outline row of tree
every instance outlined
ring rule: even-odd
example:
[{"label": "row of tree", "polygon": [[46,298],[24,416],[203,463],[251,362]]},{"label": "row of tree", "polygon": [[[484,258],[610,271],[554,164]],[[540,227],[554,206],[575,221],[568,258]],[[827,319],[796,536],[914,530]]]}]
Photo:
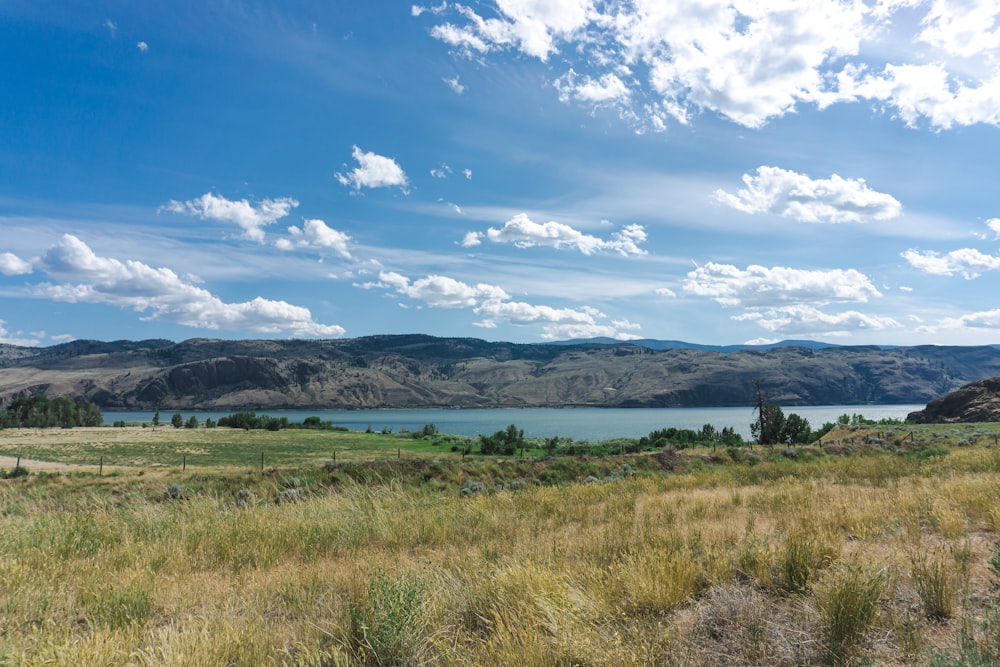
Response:
[{"label": "row of tree", "polygon": [[69,428],[83,426],[90,427],[103,425],[103,416],[98,406],[92,403],[83,401],[75,402],[65,398],[50,399],[43,396],[30,397],[15,399],[12,403],[0,412],[0,428]]}]

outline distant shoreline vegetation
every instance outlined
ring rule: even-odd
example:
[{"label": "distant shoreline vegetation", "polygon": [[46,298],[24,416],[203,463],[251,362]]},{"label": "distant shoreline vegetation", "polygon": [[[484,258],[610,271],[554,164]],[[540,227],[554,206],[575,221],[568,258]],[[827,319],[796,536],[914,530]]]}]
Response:
[{"label": "distant shoreline vegetation", "polygon": [[0,428],[65,428],[102,426],[104,419],[100,408],[93,403],[83,401],[75,402],[65,398],[48,399],[42,395],[16,399],[8,406],[0,412]]}]

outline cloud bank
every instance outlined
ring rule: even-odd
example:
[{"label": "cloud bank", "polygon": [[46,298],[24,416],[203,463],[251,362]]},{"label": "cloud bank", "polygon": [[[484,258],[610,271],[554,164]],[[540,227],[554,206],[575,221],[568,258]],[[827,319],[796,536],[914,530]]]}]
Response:
[{"label": "cloud bank", "polygon": [[[712,112],[743,126],[755,128],[807,105],[822,109],[838,103],[873,101],[912,126],[925,122],[938,129],[981,123],[1000,125],[1000,6],[989,0],[884,0],[869,3],[822,0],[735,3],[728,0],[694,0],[678,3],[649,0],[498,0],[475,5],[445,3],[433,8],[415,8],[413,16],[431,16],[430,34],[461,56],[488,59],[511,53],[538,59],[553,68],[552,84],[561,100],[591,106],[612,106],[644,127],[662,131],[670,119],[685,124],[702,111]],[[898,43],[916,43],[911,62],[898,62]]]},{"label": "cloud bank", "polygon": [[206,290],[182,279],[169,269],[152,267],[134,260],[122,261],[97,255],[82,240],[66,233],[40,260],[40,268],[61,282],[39,284],[33,287],[37,296],[70,303],[84,302],[114,305],[149,314],[142,319],[169,321],[185,326],[214,330],[261,333],[286,333],[298,337],[341,337],[345,332],[341,326],[315,323],[309,310],[283,301],[275,301],[258,297],[246,302],[226,303]]}]

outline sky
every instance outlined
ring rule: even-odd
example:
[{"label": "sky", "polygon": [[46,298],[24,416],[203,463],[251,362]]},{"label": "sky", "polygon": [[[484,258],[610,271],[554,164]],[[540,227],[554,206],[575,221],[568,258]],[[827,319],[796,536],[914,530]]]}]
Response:
[{"label": "sky", "polygon": [[335,338],[416,333],[529,343],[596,337],[730,344],[809,339],[845,345],[1000,345],[1000,6],[993,0],[504,0],[431,3],[231,0],[175,2],[0,0],[0,343],[42,347],[76,339]]}]

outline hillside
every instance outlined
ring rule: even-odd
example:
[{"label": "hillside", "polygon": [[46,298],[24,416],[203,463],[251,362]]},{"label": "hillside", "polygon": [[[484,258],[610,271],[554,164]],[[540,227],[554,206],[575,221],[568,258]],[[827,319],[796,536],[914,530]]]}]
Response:
[{"label": "hillside", "polygon": [[770,400],[786,405],[882,403],[923,403],[978,379],[1000,374],[1000,350],[990,347],[828,347],[815,349],[793,346],[727,352],[692,349],[657,349],[631,344],[517,344],[473,339],[406,335],[334,340],[239,340],[193,339],[179,343],[163,340],[101,342],[80,341],[44,348],[3,347],[0,351],[0,401],[33,394],[88,399],[105,408],[137,409],[352,408],[594,406],[609,407],[709,407],[753,404],[755,381],[760,380]]},{"label": "hillside", "polygon": [[973,382],[945,395],[930,401],[924,410],[913,412],[908,415],[908,420],[918,423],[983,422],[1000,421],[1000,377],[991,377]]}]

